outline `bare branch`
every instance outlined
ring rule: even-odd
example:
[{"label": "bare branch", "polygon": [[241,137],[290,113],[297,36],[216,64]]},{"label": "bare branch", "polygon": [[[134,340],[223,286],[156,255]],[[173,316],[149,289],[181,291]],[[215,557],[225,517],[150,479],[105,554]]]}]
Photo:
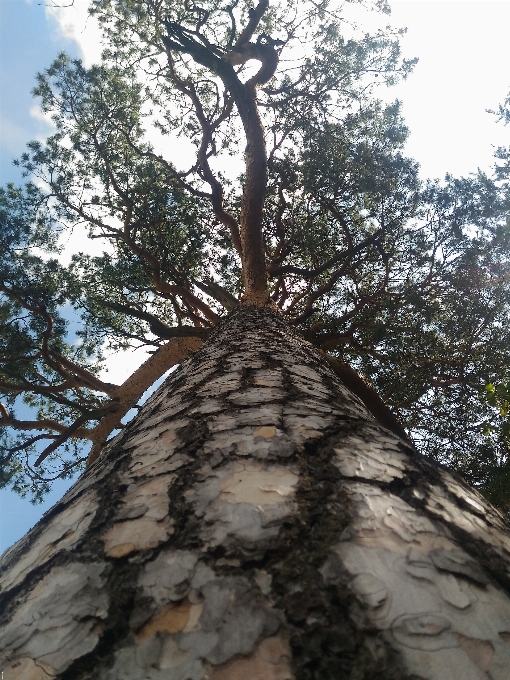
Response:
[{"label": "bare branch", "polygon": [[276,277],[281,275],[290,273],[298,275],[305,279],[311,279],[315,278],[329,269],[335,264],[340,261],[352,257],[376,242],[382,234],[382,229],[379,229],[373,234],[354,246],[335,255],[331,258],[315,269],[311,270],[295,267],[291,265],[282,266],[275,269],[268,268],[270,277]]},{"label": "bare branch", "polygon": [[93,374],[84,368],[54,350],[51,350],[51,355],[64,367],[81,378],[79,386],[86,386],[90,388],[104,393],[109,395],[119,387],[115,384],[103,382]]},{"label": "bare branch", "polygon": [[[162,338],[168,339],[178,337],[195,337],[206,338],[210,333],[210,329],[206,328],[187,326],[182,326],[172,327],[163,322],[155,316],[149,313],[129,306],[107,301],[101,300],[101,304],[111,309],[148,322],[152,332]],[[118,389],[117,385],[114,389]]]},{"label": "bare branch", "polygon": [[121,420],[130,409],[135,406],[142,395],[152,384],[174,365],[181,362],[191,353],[198,350],[202,343],[201,338],[178,338],[162,346],[119,387],[115,397],[118,401],[118,405],[115,410],[104,417],[92,432],[94,442],[87,461],[87,466],[92,465],[99,456],[111,432],[119,426]]},{"label": "bare branch", "polygon": [[7,449],[8,454],[7,461],[11,459],[13,455],[19,451],[26,450],[35,443],[44,439],[56,439],[57,435],[44,434],[40,434],[27,440],[21,444]]},{"label": "bare branch", "polygon": [[249,21],[245,28],[243,29],[233,47],[233,50],[237,50],[242,47],[248,42],[250,41],[263,15],[266,11],[269,5],[269,0],[260,0],[256,8],[249,10]]},{"label": "bare branch", "polygon": [[[43,419],[31,421],[24,421],[12,418],[4,404],[0,402],[0,426],[11,427],[17,430],[37,430],[48,429],[62,433],[67,430],[67,426],[51,419]],[[75,436],[87,439],[92,439],[91,433],[92,431],[85,428],[82,428],[74,434]]]},{"label": "bare branch", "polygon": [[66,442],[71,437],[80,429],[82,425],[86,423],[89,419],[89,415],[82,415],[71,425],[65,429],[61,435],[55,438],[54,442],[44,449],[35,462],[36,467],[40,465],[46,458],[62,444]]}]

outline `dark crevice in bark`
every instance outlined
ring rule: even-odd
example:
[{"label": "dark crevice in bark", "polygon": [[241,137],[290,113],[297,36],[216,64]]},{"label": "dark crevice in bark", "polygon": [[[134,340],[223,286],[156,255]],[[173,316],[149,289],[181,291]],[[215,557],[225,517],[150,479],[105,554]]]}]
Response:
[{"label": "dark crevice in bark", "polygon": [[[97,490],[99,506],[86,534],[76,546],[73,553],[80,554],[80,562],[91,562],[98,559],[103,560],[103,543],[98,539],[99,531],[113,515],[116,508],[115,500],[121,497],[116,471],[126,462],[125,456],[114,460],[110,459],[109,474],[104,475],[90,486],[83,489],[79,494],[66,500],[62,500],[45,513],[43,517],[27,535],[27,543],[20,547],[24,553],[28,552],[44,532],[53,519],[89,490]],[[0,594],[0,610],[4,615],[0,620],[7,619],[12,606],[16,604],[17,597],[21,593],[28,592],[56,566],[64,566],[73,561],[73,554],[66,551],[58,551],[54,556],[37,568],[30,571],[15,587]],[[16,552],[6,565],[5,569],[16,560]]]},{"label": "dark crevice in bark", "polygon": [[137,579],[141,566],[129,564],[129,560],[123,560],[112,571],[106,587],[112,598],[110,603],[108,616],[104,623],[104,631],[101,636],[98,643],[93,651],[79,658],[60,675],[57,680],[96,680],[98,665],[107,668],[113,664],[114,651],[132,634],[129,625],[129,621],[134,605]]},{"label": "dark crevice in bark", "polygon": [[[425,500],[430,490],[430,483],[440,487],[445,497],[458,507],[463,508],[470,514],[484,519],[484,513],[478,512],[462,498],[457,497],[450,492],[445,483],[442,474],[446,472],[451,475],[462,485],[467,485],[460,475],[449,470],[444,466],[430,461],[420,454],[413,451],[413,461],[419,471],[409,471],[403,480],[396,478],[386,485],[377,482],[377,486],[387,489],[413,507],[421,511],[432,520],[446,526],[451,533],[457,540],[458,544],[480,564],[494,580],[504,588],[510,591],[510,580],[506,563],[500,554],[489,545],[488,541],[476,540],[472,535],[427,507]],[[421,489],[424,495],[424,499],[420,499],[413,492]],[[367,479],[364,483],[370,483]]]},{"label": "dark crevice in bark", "polygon": [[[406,676],[397,654],[368,622],[364,628],[355,625],[350,616],[356,601],[348,586],[349,574],[334,587],[325,585],[320,569],[334,544],[339,541],[342,531],[350,524],[351,516],[347,496],[339,494],[342,477],[332,462],[332,441],[338,441],[350,434],[360,434],[366,421],[346,418],[341,429],[325,430],[320,440],[289,459],[299,464],[301,479],[297,494],[299,510],[292,522],[285,521],[278,537],[262,559],[254,561],[241,552],[219,547],[204,554],[202,561],[214,568],[218,575],[237,576],[245,575],[250,568],[265,569],[273,578],[272,594],[276,605],[286,616],[296,680],[336,680],[356,678],[360,680],[403,680]],[[202,442],[207,436],[205,419],[191,421],[184,438],[186,451],[193,458],[170,492],[172,516],[175,520],[175,533],[167,542],[173,549],[196,550],[201,546],[200,529],[203,520],[194,516],[184,495],[197,481],[197,472],[204,460],[200,452]],[[426,493],[429,483],[438,484],[448,493],[442,480],[442,470],[425,459],[411,447],[401,443],[401,450],[411,457],[418,471],[408,472],[403,480],[397,479],[387,484],[364,479],[357,480],[386,489],[434,519],[434,517],[410,491],[418,488]],[[498,556],[488,553],[486,543],[477,547],[465,532],[453,530],[469,553],[474,552],[496,577],[503,567],[498,568]],[[257,317],[269,315],[274,323],[283,325],[283,319],[273,311],[242,308],[234,313]],[[308,393],[294,387],[284,369],[284,386],[287,400],[301,399]],[[259,355],[266,368],[280,368],[282,363],[262,350]],[[210,342],[222,337],[230,319],[225,319],[212,332]],[[252,371],[243,368],[241,391],[251,386]],[[239,560],[239,567],[225,563],[217,567],[216,561],[226,557]],[[154,612],[149,608],[136,625],[141,626]],[[224,399],[224,413],[235,412],[235,408]],[[215,468],[226,460],[226,456],[209,461]],[[218,374],[226,370],[225,357],[218,362]],[[334,391],[334,378],[325,376],[323,381]],[[135,608],[143,609],[143,601],[137,596]],[[370,651],[375,645],[379,648],[378,659]],[[190,409],[194,404],[193,394],[182,397],[190,399]]]},{"label": "dark crevice in bark", "polygon": [[[389,663],[374,662],[368,650],[362,652],[366,636],[383,644],[374,630],[366,633],[358,632],[350,619],[349,611],[353,598],[345,584],[337,588],[325,586],[319,569],[351,519],[347,499],[338,497],[338,485],[341,475],[331,461],[333,451],[323,443],[359,431],[364,423],[360,420],[346,419],[341,430],[324,431],[320,441],[290,459],[298,463],[302,476],[297,495],[299,510],[292,522],[285,522],[277,539],[262,559],[253,561],[240,551],[229,551],[228,557],[240,560],[240,566],[223,565],[215,568],[217,573],[231,576],[246,575],[247,570],[254,567],[265,570],[273,576],[273,592],[278,608],[285,612],[290,625],[290,642],[293,649],[297,680],[324,680],[356,677],[363,678],[403,678],[401,671],[388,671],[390,666],[396,667],[394,654],[388,646],[386,654]],[[174,549],[195,550],[202,544],[199,535],[202,520],[191,516],[184,492],[196,482],[196,472],[203,462],[200,452],[200,425],[196,421],[188,427],[191,437],[186,450],[197,457],[171,492],[172,508],[176,532],[169,542]],[[301,398],[308,393],[294,387],[284,370],[286,399]],[[220,547],[203,555],[203,561],[211,566],[226,555],[225,549]],[[265,368],[281,368],[281,361],[275,360],[270,353],[260,352]],[[243,369],[241,390],[250,387],[253,371]],[[225,403],[224,413],[236,410]],[[225,358],[218,363],[221,370],[225,371]],[[213,335],[222,335],[222,327],[214,330]],[[213,468],[224,461],[215,460]]]},{"label": "dark crevice in bark", "polygon": [[[264,568],[273,575],[273,596],[278,607],[285,612],[289,630],[296,680],[337,680],[355,678],[362,680],[400,680],[404,677],[395,653],[369,625],[363,632],[356,627],[350,617],[355,598],[348,588],[349,575],[345,572],[345,578],[335,586],[325,585],[320,569],[324,564],[332,547],[339,540],[343,530],[348,527],[352,519],[352,510],[348,496],[338,491],[342,477],[332,461],[333,451],[327,443],[329,439],[359,431],[358,423],[346,423],[345,431],[326,432],[322,440],[306,447],[298,457],[302,477],[297,491],[298,511],[293,522],[283,526],[275,546],[264,561]],[[378,647],[385,647],[385,661],[375,660],[370,653],[370,645],[377,640]]]}]

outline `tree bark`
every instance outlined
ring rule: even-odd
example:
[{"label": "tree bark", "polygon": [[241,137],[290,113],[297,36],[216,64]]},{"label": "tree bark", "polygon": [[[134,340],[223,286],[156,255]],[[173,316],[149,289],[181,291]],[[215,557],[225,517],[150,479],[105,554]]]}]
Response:
[{"label": "tree bark", "polygon": [[320,354],[269,308],[240,307],[216,328],[202,347],[176,370],[102,456],[24,538],[2,555],[0,583],[0,664],[4,680],[220,680],[393,680],[509,680],[510,672],[510,535],[502,516],[457,477],[431,464],[372,418],[360,401],[338,380]]}]

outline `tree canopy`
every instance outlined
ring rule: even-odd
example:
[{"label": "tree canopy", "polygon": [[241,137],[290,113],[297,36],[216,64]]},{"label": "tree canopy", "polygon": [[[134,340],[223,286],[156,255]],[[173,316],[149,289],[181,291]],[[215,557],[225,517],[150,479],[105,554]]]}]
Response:
[{"label": "tree canopy", "polygon": [[[387,417],[386,403],[423,453],[459,471],[502,506],[510,477],[507,413],[485,387],[510,381],[510,207],[508,150],[498,149],[495,174],[422,181],[418,164],[403,153],[407,132],[398,102],[388,105],[377,99],[377,90],[409,75],[415,62],[401,57],[396,30],[369,35],[347,19],[342,4],[323,0],[249,3],[245,1],[95,0],[90,5],[105,34],[103,61],[89,69],[62,53],[37,79],[35,93],[56,129],[44,143],[32,142],[18,161],[28,179],[24,187],[7,186],[0,191],[0,303],[1,483],[40,499],[53,475],[69,475],[97,455],[147,388],[202,343],[219,320],[239,303],[275,305],[333,364],[379,419]],[[111,353],[135,346],[147,349],[147,362],[120,386],[106,383],[99,377]],[[82,231],[94,242],[96,255],[84,248],[67,262],[60,256],[70,235]],[[31,420],[16,417],[22,402],[34,412]],[[509,100],[498,113],[509,122]],[[387,12],[384,1],[366,5]]]}]

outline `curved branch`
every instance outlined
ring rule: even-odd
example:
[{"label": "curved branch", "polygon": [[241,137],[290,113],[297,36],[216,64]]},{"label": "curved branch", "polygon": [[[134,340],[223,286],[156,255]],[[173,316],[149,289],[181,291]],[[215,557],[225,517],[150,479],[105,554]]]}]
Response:
[{"label": "curved branch", "polygon": [[21,444],[7,449],[8,454],[7,457],[7,461],[11,459],[14,453],[28,449],[32,445],[38,441],[45,439],[56,439],[57,435],[44,434],[40,434],[27,440]]},{"label": "curved branch", "polygon": [[269,0],[260,0],[256,8],[251,9],[249,13],[249,21],[245,28],[243,29],[233,47],[233,50],[236,50],[243,46],[250,41],[263,15],[266,11],[269,5]]},{"label": "curved branch", "polygon": [[[40,354],[50,368],[63,377],[65,382],[58,386],[37,386],[38,393],[63,391],[74,387],[81,387],[86,386],[109,394],[116,386],[101,381],[86,369],[78,365],[58,352],[49,348],[49,344],[54,324],[53,318],[43,304],[29,304],[22,296],[0,282],[0,290],[17,301],[22,307],[42,317],[46,322],[46,328],[42,336],[42,344]],[[11,389],[17,390],[16,385],[11,385]]]},{"label": "curved branch", "polygon": [[111,383],[105,383],[87,370],[67,358],[54,350],[51,350],[50,353],[58,362],[68,370],[75,374],[81,379],[78,386],[83,386],[83,383],[90,388],[104,393],[110,396],[112,392],[116,390],[118,386]]},{"label": "curved branch", "polygon": [[[169,35],[161,37],[169,52],[173,50],[191,55],[195,62],[209,69],[220,78],[233,97],[243,125],[247,142],[245,157],[246,172],[241,211],[241,222],[240,229],[245,297],[245,301],[255,304],[265,304],[268,297],[265,257],[262,229],[262,216],[267,180],[267,164],[264,131],[258,110],[256,98],[256,87],[272,76],[278,62],[278,55],[271,45],[264,45],[259,51],[260,57],[264,59],[259,73],[246,83],[241,82],[228,58],[221,59],[213,51],[197,41],[176,22],[163,22]],[[267,0],[262,0],[257,8],[261,17],[267,6]],[[255,29],[260,18],[253,24],[252,17],[249,24]]]},{"label": "curved branch", "polygon": [[296,267],[289,265],[284,266],[274,269],[268,268],[270,277],[276,277],[285,274],[290,273],[298,275],[305,279],[313,279],[326,271],[335,264],[343,259],[352,257],[376,242],[382,233],[382,228],[378,230],[355,246],[347,249],[335,255],[315,269],[311,270]]},{"label": "curved branch", "polygon": [[64,383],[56,386],[46,385],[45,386],[35,385],[23,377],[20,377],[21,383],[7,383],[0,380],[0,388],[12,393],[21,392],[30,392],[44,396],[50,400],[61,405],[70,407],[72,409],[85,413],[89,412],[89,407],[83,405],[78,402],[74,402],[58,394],[59,391],[66,391],[75,388],[84,387],[76,381],[67,381]]},{"label": "curved branch", "polygon": [[228,43],[228,47],[231,48],[234,42],[237,31],[235,17],[233,11],[238,4],[238,0],[234,0],[236,1],[230,6],[226,8],[226,12],[228,13],[231,20],[231,27],[229,39]]},{"label": "curved branch", "polygon": [[183,286],[173,285],[163,280],[161,276],[160,265],[159,260],[143,247],[138,245],[130,235],[129,221],[127,217],[122,237],[127,246],[137,255],[146,261],[150,266],[154,283],[157,290],[162,293],[167,293],[171,295],[178,295],[202,312],[206,318],[215,323],[218,321],[218,315],[205,303]]},{"label": "curved branch", "polygon": [[198,162],[204,178],[211,187],[211,201],[214,214],[223,224],[229,228],[232,242],[240,258],[242,254],[239,226],[236,219],[223,208],[224,193],[223,186],[214,175],[209,163],[207,150],[212,142],[212,135],[214,130],[229,114],[232,107],[233,99],[212,125],[207,119],[193,83],[184,84],[173,72],[173,79],[178,89],[189,96],[193,104],[198,119],[202,129],[202,141],[198,153]]},{"label": "curved branch", "polygon": [[[150,330],[156,335],[162,338],[168,339],[178,337],[195,337],[206,338],[210,333],[210,329],[201,327],[183,326],[171,327],[154,315],[144,311],[135,309],[129,306],[103,300],[93,300],[104,306],[113,310],[148,322],[150,326]],[[114,391],[120,387],[114,386]]]},{"label": "curved branch", "polygon": [[[0,388],[12,393],[30,391],[42,395],[53,395],[56,393],[69,390],[78,386],[77,381],[66,381],[58,385],[36,385],[23,378],[19,378],[23,381],[20,383],[11,383],[0,380]],[[4,368],[2,372],[6,372]]]},{"label": "curved branch", "polygon": [[355,395],[359,397],[369,411],[379,423],[402,439],[408,444],[414,447],[413,443],[396,417],[367,380],[344,362],[326,353],[321,351],[321,353],[332,369],[348,389],[350,389]]},{"label": "curved branch", "polygon": [[[0,403],[0,426],[12,427],[13,429],[20,430],[35,430],[50,429],[62,433],[66,431],[68,426],[51,419],[43,419],[31,421],[22,421],[11,417],[7,409],[3,403]],[[86,439],[92,439],[91,435],[92,431],[85,428],[82,428],[74,434],[75,436]]]},{"label": "curved branch", "polygon": [[142,395],[152,384],[174,365],[181,362],[191,353],[199,349],[203,341],[199,338],[186,337],[173,340],[162,346],[120,386],[114,398],[118,400],[118,405],[115,410],[105,415],[92,432],[93,444],[87,462],[87,468],[96,461],[107,441],[108,437],[114,429],[118,428],[122,419],[129,410],[135,406]]},{"label": "curved branch", "polygon": [[[293,326],[301,323],[310,317],[314,312],[314,302],[325,294],[331,291],[335,284],[344,274],[347,269],[349,262],[345,261],[342,266],[331,275],[327,282],[314,291],[309,294],[306,303],[304,311],[299,315],[291,319],[290,322]],[[289,306],[288,311],[292,308]]]}]

